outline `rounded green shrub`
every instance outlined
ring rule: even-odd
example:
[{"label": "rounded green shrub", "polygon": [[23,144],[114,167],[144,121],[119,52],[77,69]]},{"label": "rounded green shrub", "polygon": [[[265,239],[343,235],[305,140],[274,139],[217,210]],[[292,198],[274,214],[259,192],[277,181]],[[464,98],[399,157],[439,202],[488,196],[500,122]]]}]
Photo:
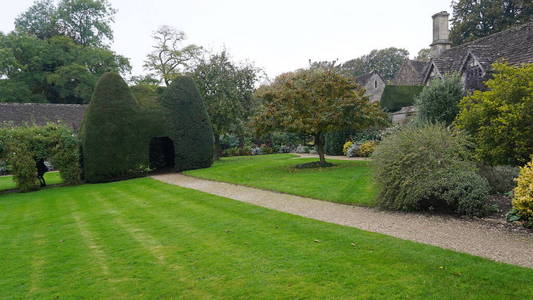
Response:
[{"label": "rounded green shrub", "polygon": [[490,189],[490,194],[502,194],[507,193],[513,190],[516,185],[515,182],[516,177],[518,177],[519,173],[519,168],[517,167],[506,165],[497,166],[481,165],[479,168],[479,173],[482,177],[486,178],[489,183]]},{"label": "rounded green shrub", "polygon": [[177,171],[210,167],[213,161],[214,147],[214,140],[213,131],[209,117],[206,108],[195,84],[191,78],[182,76],[174,79],[171,85],[166,89],[161,98],[161,102],[168,125],[168,137],[174,142],[175,148],[175,167]]},{"label": "rounded green shrub", "polygon": [[408,126],[384,138],[372,155],[376,181],[379,191],[377,202],[382,208],[397,210],[412,211],[422,210],[451,211],[462,214],[481,216],[487,212],[487,199],[489,188],[487,180],[478,175],[476,165],[471,159],[470,144],[465,136],[458,132],[454,132],[440,124],[426,124],[415,126]]},{"label": "rounded green shrub", "polygon": [[117,73],[104,73],[96,84],[92,99],[85,113],[81,133],[84,175],[87,182],[101,182],[133,177],[143,174],[148,165],[147,143],[143,137],[143,122],[139,121],[140,116],[138,104],[123,79]]},{"label": "rounded green shrub", "polygon": [[436,122],[441,122],[448,125],[452,123],[459,111],[459,107],[458,105],[464,94],[463,88],[459,75],[451,75],[442,79],[440,78],[436,78],[431,81],[428,86],[424,87],[421,93],[415,98],[415,104],[418,109],[418,118],[423,121]]}]

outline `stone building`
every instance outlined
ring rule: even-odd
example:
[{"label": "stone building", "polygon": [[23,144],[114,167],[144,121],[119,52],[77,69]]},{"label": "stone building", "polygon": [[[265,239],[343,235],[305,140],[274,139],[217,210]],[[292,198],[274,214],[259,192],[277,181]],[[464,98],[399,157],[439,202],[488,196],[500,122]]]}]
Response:
[{"label": "stone building", "polygon": [[409,60],[408,58],[398,71],[395,76],[391,82],[392,85],[398,85],[402,86],[405,85],[409,86],[422,85],[422,80],[426,66],[427,66],[427,62],[414,60]]},{"label": "stone building", "polygon": [[496,62],[505,62],[511,65],[518,65],[526,63],[533,63],[533,21],[454,47],[449,40],[449,14],[443,11],[433,15],[433,41],[431,45],[431,61],[424,63],[423,72],[420,62],[407,61],[392,82],[401,85],[427,85],[432,78],[441,77],[451,73],[456,73],[460,75],[465,89],[469,91],[483,88],[482,82],[491,77],[492,69],[491,65]]},{"label": "stone building", "polygon": [[67,104],[54,104],[32,103],[0,103],[0,124],[11,124],[17,126],[28,124],[43,125],[50,122],[60,122],[72,128],[77,131],[80,127],[83,117],[87,105]]},{"label": "stone building", "polygon": [[362,75],[356,78],[356,82],[360,84],[366,90],[366,94],[369,98],[371,103],[379,102],[383,93],[386,84],[382,77],[374,71],[369,73]]},{"label": "stone building", "polygon": [[[392,81],[396,85],[426,85],[434,78],[441,78],[448,74],[459,74],[462,83],[466,91],[481,90],[485,89],[483,82],[490,78],[493,71],[492,64],[498,62],[504,62],[514,66],[533,62],[533,21],[454,47],[449,40],[449,14],[444,11],[433,15],[433,39],[430,52],[431,58],[429,62],[406,61]],[[416,113],[415,108],[407,108],[405,117],[399,114],[394,117],[398,119],[411,116]]]}]

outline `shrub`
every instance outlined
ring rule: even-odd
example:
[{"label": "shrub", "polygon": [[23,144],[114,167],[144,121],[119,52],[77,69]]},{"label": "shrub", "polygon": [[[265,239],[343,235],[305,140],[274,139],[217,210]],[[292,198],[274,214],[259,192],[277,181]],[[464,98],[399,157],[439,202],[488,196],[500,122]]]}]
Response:
[{"label": "shrub", "polygon": [[261,152],[264,154],[273,154],[275,152],[273,148],[267,145],[261,145]]},{"label": "shrub", "polygon": [[345,155],[344,147],[343,146],[346,140],[347,140],[356,132],[353,130],[348,130],[343,130],[325,133],[325,150],[326,154],[331,155]]},{"label": "shrub", "polygon": [[62,125],[50,123],[44,126],[30,126],[8,127],[0,128],[0,162],[4,165],[10,165],[12,173],[17,184],[17,188],[23,192],[32,190],[37,188],[36,184],[37,178],[36,161],[41,159],[46,160],[51,160],[56,169],[60,171],[60,174],[66,184],[76,184],[80,182],[79,147],[79,141],[70,128]]},{"label": "shrub", "polygon": [[479,159],[491,165],[523,165],[529,161],[529,156],[533,151],[533,64],[528,64],[521,67],[513,67],[501,64],[494,64],[495,72],[493,79],[486,81],[487,91],[476,91],[471,95],[463,99],[460,103],[460,111],[456,121],[457,126],[472,135],[476,144],[476,154]]},{"label": "shrub", "polygon": [[463,88],[461,82],[460,77],[456,75],[452,75],[444,78],[436,78],[431,81],[429,85],[425,87],[422,91],[416,98],[415,102],[418,109],[418,118],[424,121],[435,122],[441,122],[447,125],[452,123],[459,111],[458,105],[464,94]]},{"label": "shrub", "polygon": [[229,157],[234,156],[239,156],[239,148],[237,147],[233,147],[231,148],[230,148],[223,150],[223,156]]},{"label": "shrub", "polygon": [[348,149],[347,152],[347,156],[350,157],[355,157],[357,156],[359,151],[360,145],[358,144],[353,143]]},{"label": "shrub", "polygon": [[13,174],[13,178],[16,183],[17,188],[22,192],[26,192],[37,189],[37,174],[36,163],[34,158],[34,154],[31,150],[27,142],[23,140],[23,137],[13,137],[13,140],[7,146],[9,153],[8,157]]},{"label": "shrub", "polygon": [[142,137],[142,124],[139,124],[139,108],[135,99],[123,79],[117,73],[104,73],[96,84],[91,102],[85,113],[81,132],[84,169],[85,179],[89,182],[101,182],[137,176],[144,172],[144,166],[148,166],[147,144]]},{"label": "shrub", "polygon": [[519,175],[519,170],[517,167],[509,166],[491,166],[483,165],[479,167],[479,174],[488,180],[491,194],[501,193],[500,194],[506,193],[512,191],[515,186],[515,178]]},{"label": "shrub", "polygon": [[353,144],[353,142],[351,141],[346,141],[343,146],[343,153],[346,157],[348,155],[348,151]]},{"label": "shrub", "polygon": [[289,145],[281,145],[278,150],[279,153],[290,153],[292,149],[291,148]]},{"label": "shrub", "polygon": [[377,142],[373,141],[365,141],[367,142],[363,142],[359,147],[358,152],[358,156],[363,157],[368,157],[372,154],[374,150],[377,145]]},{"label": "shrub", "polygon": [[514,196],[512,202],[513,208],[517,210],[517,214],[524,220],[524,225],[527,227],[533,227],[533,158],[528,164],[520,168],[520,176],[516,179],[517,185],[514,191]]},{"label": "shrub", "polygon": [[165,91],[161,100],[161,104],[164,109],[168,123],[168,136],[174,141],[175,151],[175,167],[177,171],[210,167],[213,161],[214,149],[214,138],[212,126],[206,108],[195,84],[193,80],[188,77],[181,76],[174,79],[172,83]]},{"label": "shrub", "polygon": [[486,213],[486,197],[488,193],[488,182],[476,173],[477,169],[469,151],[470,145],[466,137],[457,132],[453,132],[440,124],[428,124],[417,126],[408,126],[385,138],[376,148],[373,154],[376,183],[379,190],[377,201],[378,205],[388,209],[409,211],[416,210],[428,210],[453,211],[463,214],[480,216]]}]

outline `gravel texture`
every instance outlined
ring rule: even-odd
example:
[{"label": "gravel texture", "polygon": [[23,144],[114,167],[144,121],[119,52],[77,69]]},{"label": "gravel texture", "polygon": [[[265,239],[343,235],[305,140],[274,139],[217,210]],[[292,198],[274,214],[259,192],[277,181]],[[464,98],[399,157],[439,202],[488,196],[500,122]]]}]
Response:
[{"label": "gravel texture", "polygon": [[154,175],[154,179],[167,183],[208,193],[288,213],[318,220],[357,228],[431,245],[479,256],[506,263],[533,268],[533,234],[521,231],[515,232],[504,227],[493,226],[479,220],[461,219],[445,216],[439,216],[409,213],[386,212],[371,208],[358,207],[334,203],[281,193],[269,191],[232,184],[201,179],[174,173],[170,174]]}]

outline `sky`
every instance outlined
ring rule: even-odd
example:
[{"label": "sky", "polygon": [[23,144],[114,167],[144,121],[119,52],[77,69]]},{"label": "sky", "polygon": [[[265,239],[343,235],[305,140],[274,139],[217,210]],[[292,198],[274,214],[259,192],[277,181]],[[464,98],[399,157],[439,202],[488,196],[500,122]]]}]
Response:
[{"label": "sky", "polygon": [[[169,25],[185,32],[187,37],[185,44],[193,43],[212,51],[227,49],[235,61],[247,61],[264,70],[271,79],[281,73],[308,66],[308,61],[335,60],[342,62],[366,54],[372,50],[395,46],[407,49],[413,58],[420,49],[428,47],[432,40],[432,15],[443,10],[450,12],[450,0],[332,0],[325,1],[306,0],[272,0],[266,1],[243,0],[110,0],[111,5],[118,10],[113,27],[115,37],[111,49],[129,58],[133,67],[132,76],[148,73],[143,68],[143,61],[152,48],[152,34],[160,25]],[[33,0],[0,0],[0,31],[6,33],[14,29],[14,19],[32,5]]]}]

